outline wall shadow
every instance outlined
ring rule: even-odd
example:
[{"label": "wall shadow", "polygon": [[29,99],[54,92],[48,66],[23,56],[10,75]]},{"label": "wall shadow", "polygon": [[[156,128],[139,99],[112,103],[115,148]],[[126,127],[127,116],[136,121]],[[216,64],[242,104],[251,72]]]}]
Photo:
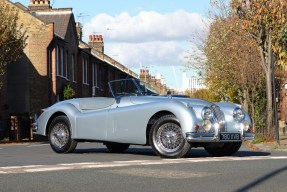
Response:
[{"label": "wall shadow", "polygon": [[[2,132],[2,140],[4,137],[7,142],[7,138],[11,141],[15,141],[19,142],[23,140],[28,141],[33,141],[32,125],[34,114],[41,110],[42,108],[46,108],[49,104],[49,98],[52,96],[50,90],[50,84],[49,79],[46,74],[44,76],[40,74],[27,56],[27,55],[23,53],[22,57],[15,62],[10,63],[7,67],[7,78],[6,82],[7,87],[5,95],[7,96],[4,103],[1,104],[5,106],[5,111],[2,111],[3,117],[2,116],[3,121],[2,124],[4,124]],[[46,63],[42,63],[43,66],[38,66],[38,67],[48,71],[48,67]]]}]

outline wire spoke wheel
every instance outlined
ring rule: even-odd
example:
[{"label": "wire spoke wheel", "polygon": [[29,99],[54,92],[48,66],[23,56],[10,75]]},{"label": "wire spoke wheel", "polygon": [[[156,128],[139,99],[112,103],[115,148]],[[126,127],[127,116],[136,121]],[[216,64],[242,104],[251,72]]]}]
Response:
[{"label": "wire spoke wheel", "polygon": [[172,123],[168,123],[161,125],[156,134],[156,142],[158,146],[158,147],[167,152],[174,152],[178,150],[184,143],[184,139],[181,132],[181,128],[176,124]]},{"label": "wire spoke wheel", "polygon": [[165,115],[158,119],[153,125],[149,134],[149,141],[155,153],[164,158],[179,158],[187,156],[191,148],[191,145],[187,142],[182,133],[182,130],[179,122],[177,118],[173,115]]},{"label": "wire spoke wheel", "polygon": [[74,151],[77,145],[77,141],[71,138],[71,134],[70,125],[69,119],[65,116],[59,116],[54,119],[49,127],[49,137],[50,145],[53,150],[58,153],[68,153]]},{"label": "wire spoke wheel", "polygon": [[55,125],[50,134],[51,142],[58,148],[62,148],[68,143],[69,139],[69,133],[67,125],[64,125],[66,124],[60,122]]}]

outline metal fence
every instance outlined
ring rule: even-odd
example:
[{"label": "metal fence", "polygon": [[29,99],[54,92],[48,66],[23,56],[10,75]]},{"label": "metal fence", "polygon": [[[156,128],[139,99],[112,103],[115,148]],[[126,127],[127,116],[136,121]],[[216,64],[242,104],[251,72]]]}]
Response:
[{"label": "metal fence", "polygon": [[34,118],[30,116],[25,114],[20,114],[22,115],[12,115],[6,120],[4,121],[1,117],[1,124],[2,130],[1,128],[0,142],[15,142],[30,141],[34,141],[38,139],[39,138],[34,136],[32,130],[33,126]]}]

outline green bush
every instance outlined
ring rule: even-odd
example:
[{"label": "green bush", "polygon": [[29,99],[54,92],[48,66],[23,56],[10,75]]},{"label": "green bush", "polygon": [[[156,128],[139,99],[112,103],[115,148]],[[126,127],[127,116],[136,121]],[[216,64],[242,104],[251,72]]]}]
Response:
[{"label": "green bush", "polygon": [[69,85],[66,85],[64,88],[63,92],[64,100],[70,99],[74,97],[76,94],[75,90]]}]

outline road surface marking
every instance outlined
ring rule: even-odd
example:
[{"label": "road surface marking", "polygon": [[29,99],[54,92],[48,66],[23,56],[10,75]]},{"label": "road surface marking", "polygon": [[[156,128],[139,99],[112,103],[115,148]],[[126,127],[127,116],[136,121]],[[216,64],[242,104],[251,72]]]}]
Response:
[{"label": "road surface marking", "polygon": [[14,166],[4,167],[0,167],[0,171],[2,168],[3,170],[8,169],[6,170],[12,169],[16,169],[31,168],[36,168],[45,166],[47,165],[27,165],[25,166]]},{"label": "road surface marking", "polygon": [[25,146],[29,148],[32,147],[39,147],[48,145],[50,144],[38,144],[36,145],[31,145]]},{"label": "road surface marking", "polygon": [[67,166],[80,165],[86,165],[95,164],[95,162],[83,162],[79,163],[71,163],[67,164],[69,163],[62,164],[58,164],[58,165]]},{"label": "road surface marking", "polygon": [[133,176],[137,176],[154,178],[167,179],[180,179],[197,178],[209,176],[220,175],[220,173],[204,172],[199,172],[187,170],[183,171],[179,170],[161,169],[151,168],[128,168],[126,169],[110,169],[100,170],[101,173],[106,173],[124,175],[122,174]]},{"label": "road surface marking", "polygon": [[208,162],[213,162],[218,161],[216,162],[231,161],[244,161],[267,160],[274,160],[287,159],[287,156],[251,156],[247,157],[213,157],[193,158],[171,159],[147,160],[141,160],[123,161],[101,162],[92,162],[70,163],[51,165],[34,165],[18,166],[14,166],[0,167],[0,174],[24,173],[31,173],[42,172],[52,171],[71,170],[80,169],[103,168],[123,167],[134,166],[154,165],[173,164],[195,163]]},{"label": "road surface marking", "polygon": [[69,167],[49,167],[47,168],[30,169],[25,169],[22,171],[27,172],[31,172],[29,173],[36,172],[42,172],[53,171],[68,170],[72,168]]}]

